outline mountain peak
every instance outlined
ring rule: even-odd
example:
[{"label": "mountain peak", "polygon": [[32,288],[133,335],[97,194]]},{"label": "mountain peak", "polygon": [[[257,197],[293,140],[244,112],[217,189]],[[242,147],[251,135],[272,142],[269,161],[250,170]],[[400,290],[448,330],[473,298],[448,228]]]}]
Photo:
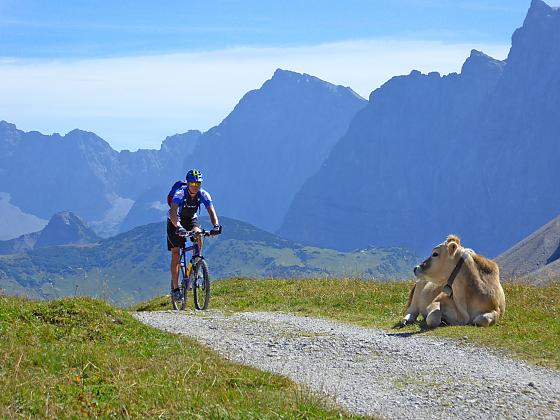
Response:
[{"label": "mountain peak", "polygon": [[462,66],[461,75],[467,77],[480,77],[489,73],[501,73],[505,65],[505,61],[498,60],[491,57],[480,51],[473,49],[470,55]]},{"label": "mountain peak", "polygon": [[263,86],[264,87],[271,84],[276,85],[296,84],[307,83],[313,83],[330,85],[329,83],[322,80],[314,76],[308,74],[295,72],[278,68],[274,73],[271,79],[266,82]]},{"label": "mountain peak", "polygon": [[[365,104],[366,100],[350,88],[340,85],[335,85],[319,78],[305,73],[299,73],[278,68],[274,73],[271,79],[267,80],[260,89],[254,90],[249,92],[245,97],[250,97],[259,92],[277,94],[283,96],[300,95],[304,92],[313,92],[316,94],[321,94],[352,97],[364,102]],[[288,90],[292,94],[287,94]]]},{"label": "mountain peak", "polygon": [[558,15],[560,8],[550,6],[542,0],[532,0],[531,4],[524,21],[523,26],[524,27],[532,25],[537,25],[539,26],[546,25],[546,22],[558,17]]},{"label": "mountain peak", "polygon": [[552,11],[557,8],[552,7],[542,0],[532,0],[530,7],[527,14],[527,18],[541,17],[547,15]]},{"label": "mountain peak", "polygon": [[0,128],[16,129],[17,127],[15,125],[4,120],[0,120]]},{"label": "mountain peak", "polygon": [[97,242],[99,238],[80,218],[70,211],[62,211],[52,216],[46,227],[42,230],[36,243],[36,247],[54,246],[58,245],[77,244],[81,244]]},{"label": "mountain peak", "polygon": [[512,37],[512,47],[508,56],[508,64],[511,60],[523,63],[530,62],[532,58],[550,55],[554,57],[558,56],[558,44],[560,41],[560,8],[550,6],[541,0],[533,0],[521,28],[516,29]]}]

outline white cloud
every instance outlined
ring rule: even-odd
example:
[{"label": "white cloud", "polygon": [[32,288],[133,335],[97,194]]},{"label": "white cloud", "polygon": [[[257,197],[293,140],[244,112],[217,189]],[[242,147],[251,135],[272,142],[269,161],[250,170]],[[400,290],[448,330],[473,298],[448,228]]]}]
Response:
[{"label": "white cloud", "polygon": [[458,44],[423,41],[360,40],[338,43],[288,48],[237,48],[215,51],[182,53],[150,56],[62,61],[29,61],[5,60],[0,62],[0,118],[15,123],[22,129],[64,133],[74,128],[81,128],[95,132],[107,140],[117,149],[145,147],[157,148],[165,136],[191,129],[207,129],[221,121],[247,91],[258,88],[279,68],[308,73],[335,84],[349,86],[366,99],[370,92],[395,75],[408,74],[413,68],[424,72],[438,71],[444,74],[459,70],[473,47],[499,59],[504,59],[510,46],[495,44]]}]

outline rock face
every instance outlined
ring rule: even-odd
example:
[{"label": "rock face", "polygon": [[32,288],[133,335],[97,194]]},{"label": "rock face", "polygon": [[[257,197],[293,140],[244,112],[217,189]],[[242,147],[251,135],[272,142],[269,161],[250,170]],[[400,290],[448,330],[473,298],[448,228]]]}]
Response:
[{"label": "rock face", "polygon": [[557,217],[518,243],[498,257],[496,261],[499,265],[502,279],[514,279],[526,276],[528,278],[540,276],[533,274],[537,271],[549,272],[554,271],[554,267],[558,267],[556,273],[560,281],[560,267],[553,263],[558,263],[560,259],[560,216]]},{"label": "rock face", "polygon": [[505,61],[499,61],[473,50],[460,73],[441,77],[438,73],[422,74],[416,71],[407,76],[395,77],[371,94],[366,108],[359,112],[351,123],[348,132],[334,148],[324,165],[304,185],[296,196],[278,232],[282,235],[301,242],[341,249],[350,249],[374,244],[408,246],[423,256],[449,233],[458,233],[467,246],[490,256],[499,254],[560,213],[560,191],[557,180],[560,176],[560,12],[538,0],[534,0],[522,27],[514,32],[510,53]]},{"label": "rock face", "polygon": [[14,239],[6,241],[0,241],[0,255],[5,254],[13,254],[30,251],[37,248],[61,245],[96,243],[100,239],[80,218],[71,212],[67,211],[57,213],[53,216],[42,231],[26,234]]}]

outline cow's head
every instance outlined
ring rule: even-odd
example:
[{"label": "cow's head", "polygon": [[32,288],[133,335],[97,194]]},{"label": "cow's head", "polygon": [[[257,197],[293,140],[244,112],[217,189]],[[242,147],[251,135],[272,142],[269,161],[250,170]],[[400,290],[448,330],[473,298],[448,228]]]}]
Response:
[{"label": "cow's head", "polygon": [[446,283],[457,262],[457,258],[462,254],[458,251],[462,249],[459,236],[453,235],[449,235],[446,241],[434,247],[431,256],[424,260],[421,264],[414,267],[414,274],[418,277],[424,277],[435,283],[444,285]]}]

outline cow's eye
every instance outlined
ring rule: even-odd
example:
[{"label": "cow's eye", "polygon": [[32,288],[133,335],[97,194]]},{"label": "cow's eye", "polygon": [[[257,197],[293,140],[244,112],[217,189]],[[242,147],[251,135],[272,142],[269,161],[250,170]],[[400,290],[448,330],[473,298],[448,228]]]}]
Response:
[{"label": "cow's eye", "polygon": [[438,257],[439,254],[437,252],[433,252],[432,257]]}]

